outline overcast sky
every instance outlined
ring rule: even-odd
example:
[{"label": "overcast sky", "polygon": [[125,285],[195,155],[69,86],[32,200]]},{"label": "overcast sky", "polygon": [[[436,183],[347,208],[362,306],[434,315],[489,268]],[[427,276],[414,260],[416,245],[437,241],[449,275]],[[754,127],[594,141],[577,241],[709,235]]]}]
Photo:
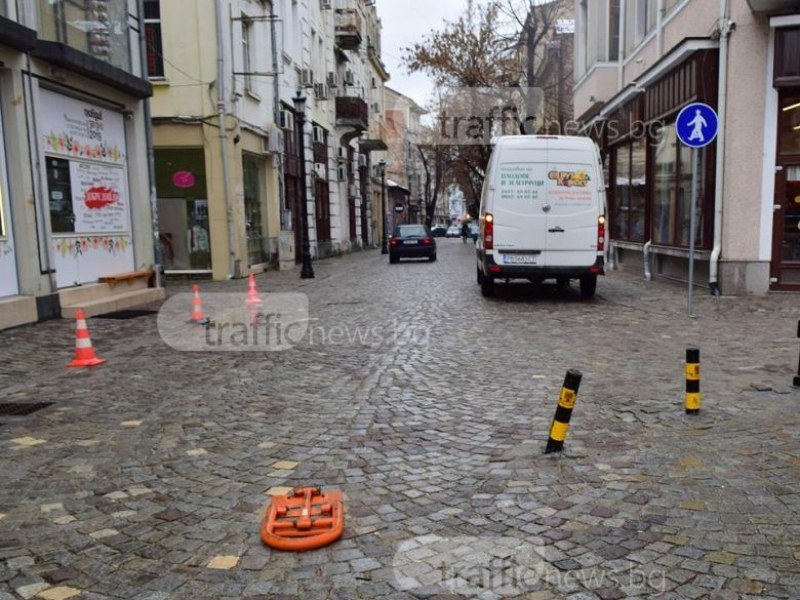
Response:
[{"label": "overcast sky", "polygon": [[466,0],[376,0],[376,7],[382,22],[382,58],[391,76],[388,86],[410,97],[422,106],[426,105],[433,86],[424,74],[407,75],[405,69],[401,67],[401,58],[404,54],[403,49],[419,41],[433,29],[441,29],[445,20],[454,21],[461,15],[467,4]]}]

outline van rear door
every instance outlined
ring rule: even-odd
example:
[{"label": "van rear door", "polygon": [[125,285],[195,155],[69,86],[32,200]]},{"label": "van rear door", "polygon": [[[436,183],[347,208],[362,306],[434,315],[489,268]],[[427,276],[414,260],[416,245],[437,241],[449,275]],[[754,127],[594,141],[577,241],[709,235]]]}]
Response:
[{"label": "van rear door", "polygon": [[[589,153],[563,152],[551,151],[549,158],[546,191],[547,210],[546,215],[546,263],[548,267],[592,266],[597,258],[598,222],[601,210],[595,188],[602,183],[595,180],[596,176],[594,166],[588,162],[593,156]],[[586,157],[586,162],[575,161],[576,155],[581,158]]]},{"label": "van rear door", "polygon": [[524,254],[528,256],[527,263],[541,265],[541,258],[535,258],[545,250],[545,237],[547,226],[547,216],[543,208],[547,198],[547,180],[548,166],[545,150],[520,150],[514,149],[506,152],[498,166],[498,174],[495,180],[497,184],[493,203],[494,227],[494,250],[503,253]]}]

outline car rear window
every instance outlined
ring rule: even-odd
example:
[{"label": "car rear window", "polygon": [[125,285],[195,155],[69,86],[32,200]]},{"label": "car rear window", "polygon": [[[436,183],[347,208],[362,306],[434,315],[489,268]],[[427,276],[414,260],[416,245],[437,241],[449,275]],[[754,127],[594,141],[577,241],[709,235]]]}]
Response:
[{"label": "car rear window", "polygon": [[423,237],[427,235],[427,232],[424,226],[402,226],[395,229],[395,237],[413,237],[418,236]]}]

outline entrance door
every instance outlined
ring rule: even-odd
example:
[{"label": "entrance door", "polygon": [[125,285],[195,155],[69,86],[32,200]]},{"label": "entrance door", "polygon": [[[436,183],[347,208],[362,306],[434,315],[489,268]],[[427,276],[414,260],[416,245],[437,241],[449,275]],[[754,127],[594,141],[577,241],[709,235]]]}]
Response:
[{"label": "entrance door", "polygon": [[796,165],[783,165],[776,175],[776,193],[773,242],[773,251],[771,273],[771,289],[800,290],[800,162]]}]

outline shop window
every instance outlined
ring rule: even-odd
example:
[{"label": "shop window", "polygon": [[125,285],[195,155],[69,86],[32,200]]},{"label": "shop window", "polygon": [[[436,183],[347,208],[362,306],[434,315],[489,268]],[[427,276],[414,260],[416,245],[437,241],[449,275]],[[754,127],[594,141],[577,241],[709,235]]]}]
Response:
[{"label": "shop window", "polygon": [[782,155],[800,155],[800,94],[782,95],[781,102],[779,137],[779,150]]},{"label": "shop window", "polygon": [[646,142],[642,139],[619,147],[616,152],[616,185],[615,190],[616,206],[613,218],[613,235],[614,239],[638,242],[644,241],[645,225],[646,187]]},{"label": "shop window", "polygon": [[266,206],[264,191],[264,162],[248,155],[243,155],[243,162],[244,204],[249,265],[263,264],[270,261],[270,249],[267,235]]},{"label": "shop window", "polygon": [[800,85],[800,62],[797,57],[800,56],[800,28],[781,28],[776,31],[775,44],[775,72],[774,79],[776,87],[795,86]]},{"label": "shop window", "polygon": [[[654,192],[652,241],[656,244],[685,247],[689,247],[691,213],[690,209],[693,173],[691,167],[691,150],[678,142],[673,123],[660,130],[658,143],[655,149],[654,160]],[[707,149],[698,149],[698,177],[697,182],[698,196],[696,212],[696,247],[705,247],[705,224],[704,220],[706,191],[705,185],[707,158]]]},{"label": "shop window", "polygon": [[615,239],[623,239],[627,237],[630,207],[630,145],[625,145],[617,148],[615,152],[616,170],[615,193],[614,192],[615,204],[614,213],[612,217],[612,237]]},{"label": "shop window", "polygon": [[677,137],[673,127],[665,126],[659,133],[660,137],[655,150],[653,222],[653,230],[652,241],[657,244],[669,244],[675,227],[675,221],[674,208],[676,204],[675,197],[675,179],[677,171]]},{"label": "shop window", "polygon": [[204,153],[202,149],[187,148],[183,149],[155,149],[157,202],[159,225],[159,240],[165,268],[172,270],[211,270],[211,235],[209,217],[209,206],[207,197]]},{"label": "shop window", "polygon": [[46,166],[51,222],[51,232],[56,233],[75,233],[75,215],[74,215],[69,160],[47,157]]},{"label": "shop window", "polygon": [[38,36],[42,39],[62,43],[126,71],[130,71],[131,66],[128,21],[127,0],[38,0],[39,24]]}]

